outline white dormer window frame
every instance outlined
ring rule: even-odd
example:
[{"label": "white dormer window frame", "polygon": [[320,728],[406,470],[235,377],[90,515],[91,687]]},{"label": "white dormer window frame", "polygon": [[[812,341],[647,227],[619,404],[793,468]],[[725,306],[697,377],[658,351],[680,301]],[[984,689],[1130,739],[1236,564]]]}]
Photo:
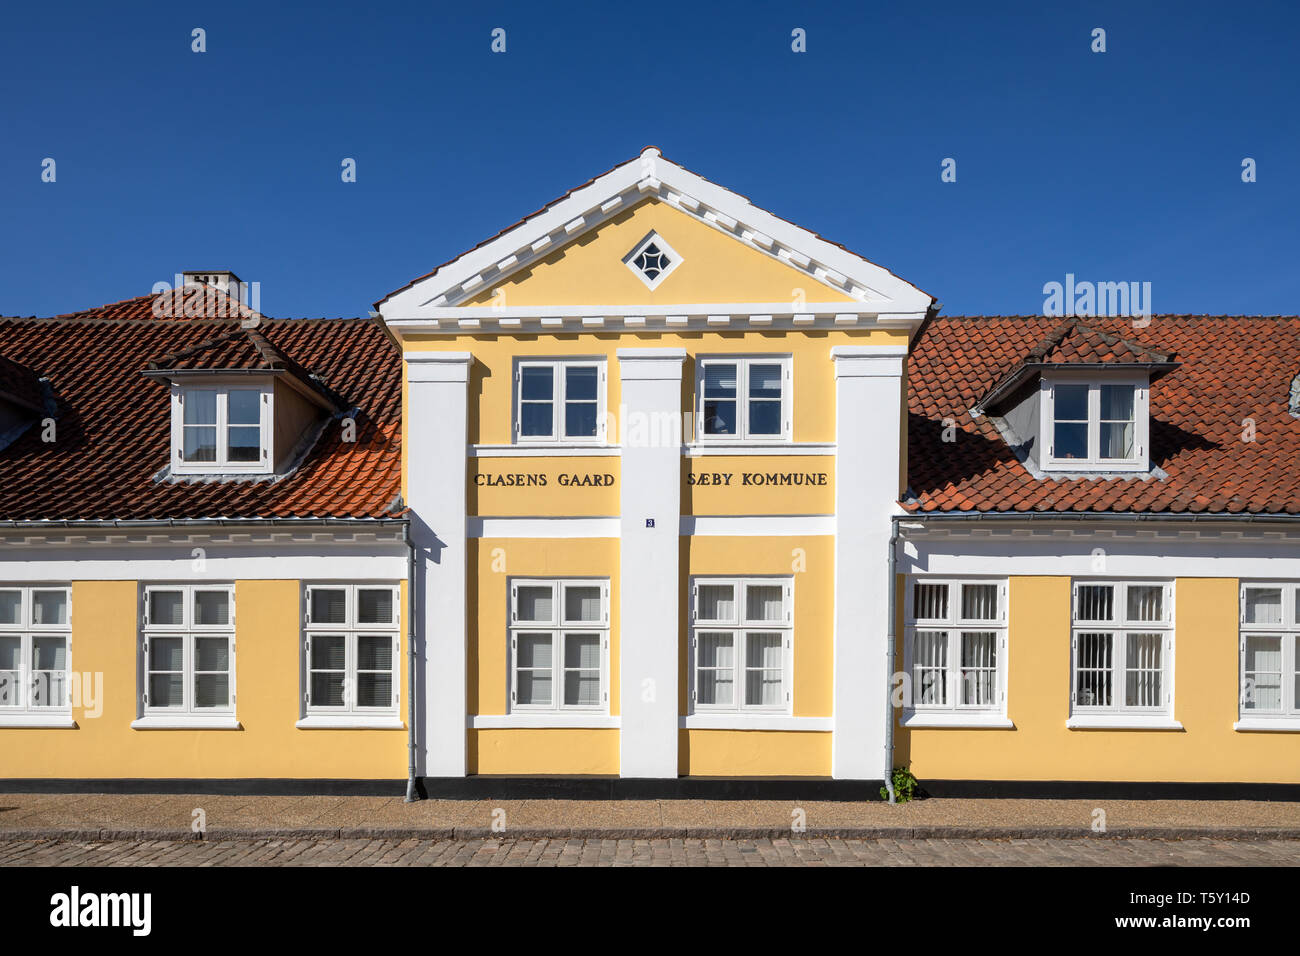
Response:
[{"label": "white dormer window frame", "polygon": [[[273,469],[272,440],[274,416],[274,389],[271,381],[254,380],[207,379],[173,383],[171,387],[171,470],[174,475],[270,474]],[[185,456],[187,436],[192,441],[206,436],[205,432],[215,435],[213,457],[209,461]],[[256,460],[242,460],[235,454],[236,438],[248,438],[253,428],[257,429],[259,455]],[[199,411],[200,396],[208,393],[215,395],[214,418],[210,420]],[[258,410],[256,424],[246,409],[255,396]],[[187,422],[186,413],[187,402],[194,413]]]},{"label": "white dormer window frame", "polygon": [[[1089,370],[1044,372],[1040,380],[1040,435],[1042,439],[1041,465],[1044,471],[1069,472],[1146,472],[1150,470],[1149,413],[1149,376],[1142,372]],[[1131,455],[1127,457],[1111,457],[1105,454],[1105,434],[1128,420],[1132,423]],[[1103,398],[1111,388],[1132,389],[1132,418],[1122,420],[1108,417]],[[1072,415],[1065,407],[1064,387],[1073,390],[1086,387],[1086,406],[1077,413],[1078,417],[1058,418],[1058,405],[1061,415]],[[1086,436],[1086,455],[1072,457],[1063,454],[1066,444],[1081,432]],[[1064,434],[1068,427],[1073,435]]]},{"label": "white dormer window frame", "polygon": [[[650,231],[623,259],[624,263],[648,289],[654,291],[682,263],[682,257],[655,231]],[[638,261],[653,243],[662,258],[663,266],[653,277],[645,273]]]}]

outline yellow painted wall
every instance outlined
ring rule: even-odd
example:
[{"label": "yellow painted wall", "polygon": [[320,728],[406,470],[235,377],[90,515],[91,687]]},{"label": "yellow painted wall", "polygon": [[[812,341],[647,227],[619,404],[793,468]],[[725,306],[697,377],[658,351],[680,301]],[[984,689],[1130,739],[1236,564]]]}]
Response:
[{"label": "yellow painted wall", "polygon": [[[844,292],[829,287],[770,255],[757,250],[655,199],[646,199],[533,264],[489,288],[464,304],[481,306],[501,303],[506,307],[563,304],[618,304],[643,301],[652,304],[734,302],[789,302],[802,290],[805,302],[853,302]],[[680,258],[680,264],[652,291],[622,262],[625,255],[632,250],[653,230],[657,231]]]},{"label": "yellow painted wall", "polygon": [[[78,581],[72,584],[70,665],[75,672],[102,673],[104,700],[100,717],[90,717],[74,707],[78,730],[0,729],[0,778],[405,778],[408,758],[406,730],[299,730],[294,726],[299,717],[300,584],[296,581],[236,581],[236,714],[243,730],[132,730],[129,723],[137,717],[137,582]],[[401,715],[406,715],[405,636],[402,632]]]},{"label": "yellow painted wall", "polygon": [[682,730],[679,734],[679,774],[701,776],[829,776],[831,771],[831,732],[777,731]]},{"label": "yellow painted wall", "polygon": [[[835,461],[833,456],[730,456],[713,456],[682,458],[682,513],[688,515],[821,515],[834,513],[834,491]],[[779,483],[796,474],[804,484]],[[775,475],[776,483],[770,483]]]},{"label": "yellow painted wall", "polygon": [[[514,397],[513,376],[514,358],[604,358],[607,363],[607,412],[615,418],[608,432],[610,443],[617,443],[621,392],[616,353],[618,348],[683,347],[688,353],[683,369],[682,409],[693,414],[682,432],[687,441],[692,439],[695,402],[695,355],[768,353],[792,356],[793,396],[793,439],[802,442],[835,441],[835,385],[831,348],[837,345],[908,345],[908,332],[897,329],[863,328],[766,333],[754,331],[644,332],[536,334],[493,336],[408,334],[403,346],[410,351],[469,351],[475,356],[470,368],[468,441],[475,444],[510,444]],[[413,414],[435,414],[435,410],[415,409]]]},{"label": "yellow painted wall", "polygon": [[952,779],[1279,782],[1300,783],[1300,733],[1243,733],[1232,730],[1238,714],[1238,583],[1236,579],[1179,579],[1175,585],[1175,682],[1174,717],[1184,725],[1184,731],[1066,730],[1070,687],[1070,579],[1066,577],[1015,577],[1009,582],[1008,717],[1015,723],[1015,730],[920,729],[900,732],[897,764],[910,761],[917,778]]},{"label": "yellow painted wall", "polygon": [[[500,516],[534,516],[539,515],[602,516],[617,515],[620,510],[621,459],[617,457],[539,457],[468,458],[468,479],[467,506],[469,515]],[[534,476],[545,481],[545,485],[528,483]],[[499,480],[513,478],[517,484],[497,484]]]},{"label": "yellow painted wall", "polygon": [[[619,600],[619,543],[617,539],[560,539],[482,538],[467,541],[469,566],[468,602],[467,706],[470,715],[503,715],[508,712],[509,666],[508,627],[508,580],[517,577],[608,577],[610,583],[609,714],[619,714]],[[619,773],[617,730],[542,729],[510,729],[470,732],[470,773]],[[545,753],[562,756],[549,770],[536,769]],[[561,766],[587,768],[562,770]]]}]

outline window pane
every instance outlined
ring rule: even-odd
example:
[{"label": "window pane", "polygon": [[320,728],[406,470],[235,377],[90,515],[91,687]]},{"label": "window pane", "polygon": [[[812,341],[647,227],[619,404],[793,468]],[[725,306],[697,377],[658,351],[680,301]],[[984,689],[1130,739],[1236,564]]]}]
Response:
[{"label": "window pane", "polygon": [[737,433],[737,365],[730,363],[707,363],[704,370],[703,396],[704,402],[704,432],[711,435],[733,435]]},{"label": "window pane", "polygon": [[1105,421],[1113,421],[1128,422],[1134,420],[1134,388],[1130,385],[1100,385],[1100,420]]},{"label": "window pane", "polygon": [[1129,707],[1156,707],[1163,704],[1162,689],[1162,657],[1163,637],[1158,634],[1132,634],[1128,636],[1125,674],[1125,705]]},{"label": "window pane", "polygon": [[0,707],[10,707],[19,706],[23,703],[20,684],[21,676],[21,639],[17,636],[0,636]]},{"label": "window pane", "polygon": [[149,699],[148,703],[150,707],[180,707],[184,705],[183,694],[183,678],[181,674],[150,674],[148,687]]},{"label": "window pane", "polygon": [[782,369],[779,364],[754,364],[749,367],[749,397],[754,398],[772,398],[779,399],[781,395],[781,377]]},{"label": "window pane", "polygon": [[195,591],[194,596],[195,625],[214,626],[228,625],[230,620],[229,611],[230,594],[226,591]]},{"label": "window pane", "polygon": [[597,434],[597,404],[593,402],[566,402],[565,409],[565,436],[569,438],[594,438]]},{"label": "window pane", "polygon": [[357,594],[357,621],[362,624],[391,624],[395,622],[394,607],[394,588],[359,588]]},{"label": "window pane", "polygon": [[149,639],[149,671],[174,671],[178,672],[183,670],[183,639],[179,637],[169,637],[165,638],[156,636]]},{"label": "window pane", "polygon": [[1278,711],[1282,709],[1282,669],[1283,665],[1282,640],[1280,636],[1251,635],[1246,640],[1244,667],[1243,710]]},{"label": "window pane", "polygon": [[261,431],[259,427],[240,426],[228,428],[228,462],[258,462],[261,457]]},{"label": "window pane", "polygon": [[948,585],[944,584],[928,584],[919,582],[914,584],[913,601],[913,610],[914,618],[918,620],[943,620],[947,618]]},{"label": "window pane", "polygon": [[522,437],[550,437],[553,433],[553,403],[545,403],[524,403],[521,408],[521,416],[520,431]]},{"label": "window pane", "polygon": [[1109,621],[1114,619],[1114,585],[1079,585],[1078,590],[1078,603],[1075,620],[1086,621]]},{"label": "window pane", "polygon": [[751,400],[749,404],[749,412],[748,431],[750,435],[781,435],[781,403],[777,401],[757,401]]},{"label": "window pane", "polygon": [[343,624],[347,623],[346,600],[347,593],[345,588],[312,588],[310,592],[310,618],[313,623],[320,624]]},{"label": "window pane", "polygon": [[229,640],[224,637],[204,637],[195,639],[195,657],[194,670],[200,672],[223,671],[229,671]]},{"label": "window pane", "polygon": [[1282,588],[1247,588],[1245,592],[1244,611],[1244,623],[1253,624],[1282,624]]},{"label": "window pane", "polygon": [[230,704],[229,687],[229,675],[224,673],[195,674],[195,708],[228,708]]},{"label": "window pane", "polygon": [[1161,621],[1165,620],[1163,603],[1164,591],[1163,586],[1129,585],[1127,589],[1127,613],[1129,621],[1146,622]]},{"label": "window pane", "polygon": [[12,670],[16,671],[21,668],[21,638],[16,636],[0,636],[0,670],[8,671]]},{"label": "window pane", "polygon": [[736,435],[736,402],[732,400],[724,400],[706,399],[704,403],[704,428],[705,434],[714,435]]},{"label": "window pane", "polygon": [[259,391],[244,389],[228,391],[227,423],[231,425],[260,425],[261,417],[261,395]]},{"label": "window pane", "polygon": [[391,707],[393,703],[393,686],[391,673],[377,672],[370,673],[359,673],[357,677],[357,707]]},{"label": "window pane", "polygon": [[597,368],[589,366],[567,367],[565,371],[565,392],[566,400],[573,401],[596,401],[598,372]]},{"label": "window pane", "polygon": [[697,590],[698,609],[697,620],[732,622],[736,621],[735,586],[728,584],[699,584]]},{"label": "window pane", "polygon": [[342,671],[346,665],[346,639],[342,636],[318,636],[311,637],[311,654],[310,667],[314,670],[333,670]]},{"label": "window pane", "polygon": [[961,617],[965,620],[996,620],[998,615],[998,584],[964,584],[962,588],[962,602]]},{"label": "window pane", "polygon": [[697,703],[704,705],[731,706],[734,700],[734,635],[727,633],[702,633],[697,636],[697,684],[696,691]]},{"label": "window pane", "polygon": [[1053,441],[1053,457],[1060,459],[1083,459],[1088,457],[1087,436],[1087,424],[1066,424],[1056,423]]},{"label": "window pane", "polygon": [[543,668],[550,669],[553,663],[552,652],[552,642],[550,634],[523,634],[518,636],[517,643],[517,665],[521,668]]},{"label": "window pane", "polygon": [[709,363],[705,365],[704,378],[704,397],[709,398],[736,398],[737,381],[736,365],[727,363]]},{"label": "window pane", "polygon": [[182,396],[183,414],[183,423],[187,425],[216,425],[216,414],[217,392],[211,389],[191,389],[185,391]]},{"label": "window pane", "polygon": [[565,704],[572,706],[594,706],[600,704],[600,638],[594,635],[567,634],[565,638]]},{"label": "window pane", "polygon": [[313,672],[311,676],[310,693],[310,702],[312,706],[329,707],[344,707],[344,675],[339,672]]},{"label": "window pane", "polygon": [[553,588],[549,586],[528,586],[522,585],[517,588],[517,604],[516,619],[520,621],[551,623],[555,620],[555,611],[553,599]]},{"label": "window pane", "polygon": [[602,612],[602,587],[597,586],[568,586],[564,588],[565,600],[565,620],[569,622],[601,622],[603,617]]},{"label": "window pane", "polygon": [[1076,703],[1082,707],[1109,707],[1112,703],[1112,634],[1091,633],[1078,635],[1077,643],[1076,684]]},{"label": "window pane", "polygon": [[184,594],[180,591],[149,591],[149,620],[152,625],[169,625],[178,626],[184,623]]},{"label": "window pane", "polygon": [[947,633],[942,631],[919,631],[915,634],[913,671],[914,693],[917,703],[925,705],[944,705],[948,704],[946,680],[947,668]]},{"label": "window pane", "polygon": [[67,591],[44,590],[32,592],[32,601],[33,625],[63,625],[68,623],[67,610]]},{"label": "window pane", "polygon": [[783,585],[746,585],[746,620],[756,622],[782,622],[784,618],[783,601],[784,589]]},{"label": "window pane", "polygon": [[66,639],[61,637],[34,637],[32,643],[32,665],[34,670],[66,670]]},{"label": "window pane", "polygon": [[552,673],[553,659],[551,634],[522,634],[517,637],[516,658],[516,688],[517,702],[524,705],[549,706],[552,701]]},{"label": "window pane", "polygon": [[601,665],[600,654],[601,639],[598,635],[575,634],[567,634],[565,641],[565,668],[599,669]]},{"label": "window pane", "polygon": [[213,426],[204,426],[200,427],[187,426],[183,427],[183,460],[190,462],[216,462],[216,449],[217,429]]},{"label": "window pane", "polygon": [[1056,422],[1071,421],[1079,421],[1086,422],[1088,418],[1088,392],[1089,386],[1085,384],[1061,384],[1054,387],[1054,410]]},{"label": "window pane", "polygon": [[525,401],[537,401],[550,402],[554,396],[553,368],[547,366],[528,366],[521,369],[521,398]]},{"label": "window pane", "polygon": [[393,639],[389,636],[358,636],[357,670],[384,670],[391,671],[393,666]]},{"label": "window pane", "polygon": [[1134,456],[1134,423],[1103,423],[1101,427],[1099,457],[1111,459],[1128,459]]},{"label": "window pane", "polygon": [[0,595],[0,625],[17,625],[21,623],[21,591],[15,590],[1,590]]},{"label": "window pane", "polygon": [[781,702],[782,650],[782,636],[775,633],[748,633],[746,641],[746,704],[753,706],[778,706]]},{"label": "window pane", "polygon": [[963,632],[961,648],[961,704],[973,706],[990,706],[997,703],[997,635],[993,632]]},{"label": "window pane", "polygon": [[67,680],[66,674],[63,670],[33,672],[33,681],[31,703],[33,707],[66,707],[69,703]]}]

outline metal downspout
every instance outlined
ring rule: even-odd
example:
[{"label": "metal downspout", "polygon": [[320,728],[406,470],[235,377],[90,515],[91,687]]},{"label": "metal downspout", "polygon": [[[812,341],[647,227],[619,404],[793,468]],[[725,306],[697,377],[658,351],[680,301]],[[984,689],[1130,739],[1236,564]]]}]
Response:
[{"label": "metal downspout", "polygon": [[408,551],[407,562],[407,585],[406,630],[408,665],[408,748],[409,756],[408,777],[405,803],[415,802],[420,799],[417,789],[416,726],[416,692],[415,614],[416,596],[415,561],[415,547],[410,534],[410,519],[403,523],[403,539]]},{"label": "metal downspout", "polygon": [[898,515],[891,518],[891,533],[887,558],[888,574],[888,620],[887,624],[885,722],[885,782],[889,804],[896,804],[896,796],[893,779],[894,727],[894,715],[892,703],[892,679],[895,667],[896,627],[896,549],[900,532]]}]

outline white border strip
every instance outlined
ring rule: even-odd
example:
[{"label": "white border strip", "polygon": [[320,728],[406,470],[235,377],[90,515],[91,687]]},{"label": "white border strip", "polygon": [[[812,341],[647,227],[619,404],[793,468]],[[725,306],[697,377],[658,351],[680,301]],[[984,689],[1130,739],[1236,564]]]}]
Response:
[{"label": "white border strip", "polygon": [[679,534],[689,536],[769,536],[834,535],[836,531],[835,515],[782,515],[760,516],[743,515],[725,516],[681,516]]},{"label": "white border strip", "polygon": [[574,517],[487,517],[471,516],[466,519],[468,538],[619,538],[621,533],[620,517],[614,516]]},{"label": "white border strip", "polygon": [[506,715],[472,715],[467,718],[467,728],[479,730],[490,729],[618,729],[621,725],[621,717],[595,714],[543,714],[533,715],[510,714]]}]

